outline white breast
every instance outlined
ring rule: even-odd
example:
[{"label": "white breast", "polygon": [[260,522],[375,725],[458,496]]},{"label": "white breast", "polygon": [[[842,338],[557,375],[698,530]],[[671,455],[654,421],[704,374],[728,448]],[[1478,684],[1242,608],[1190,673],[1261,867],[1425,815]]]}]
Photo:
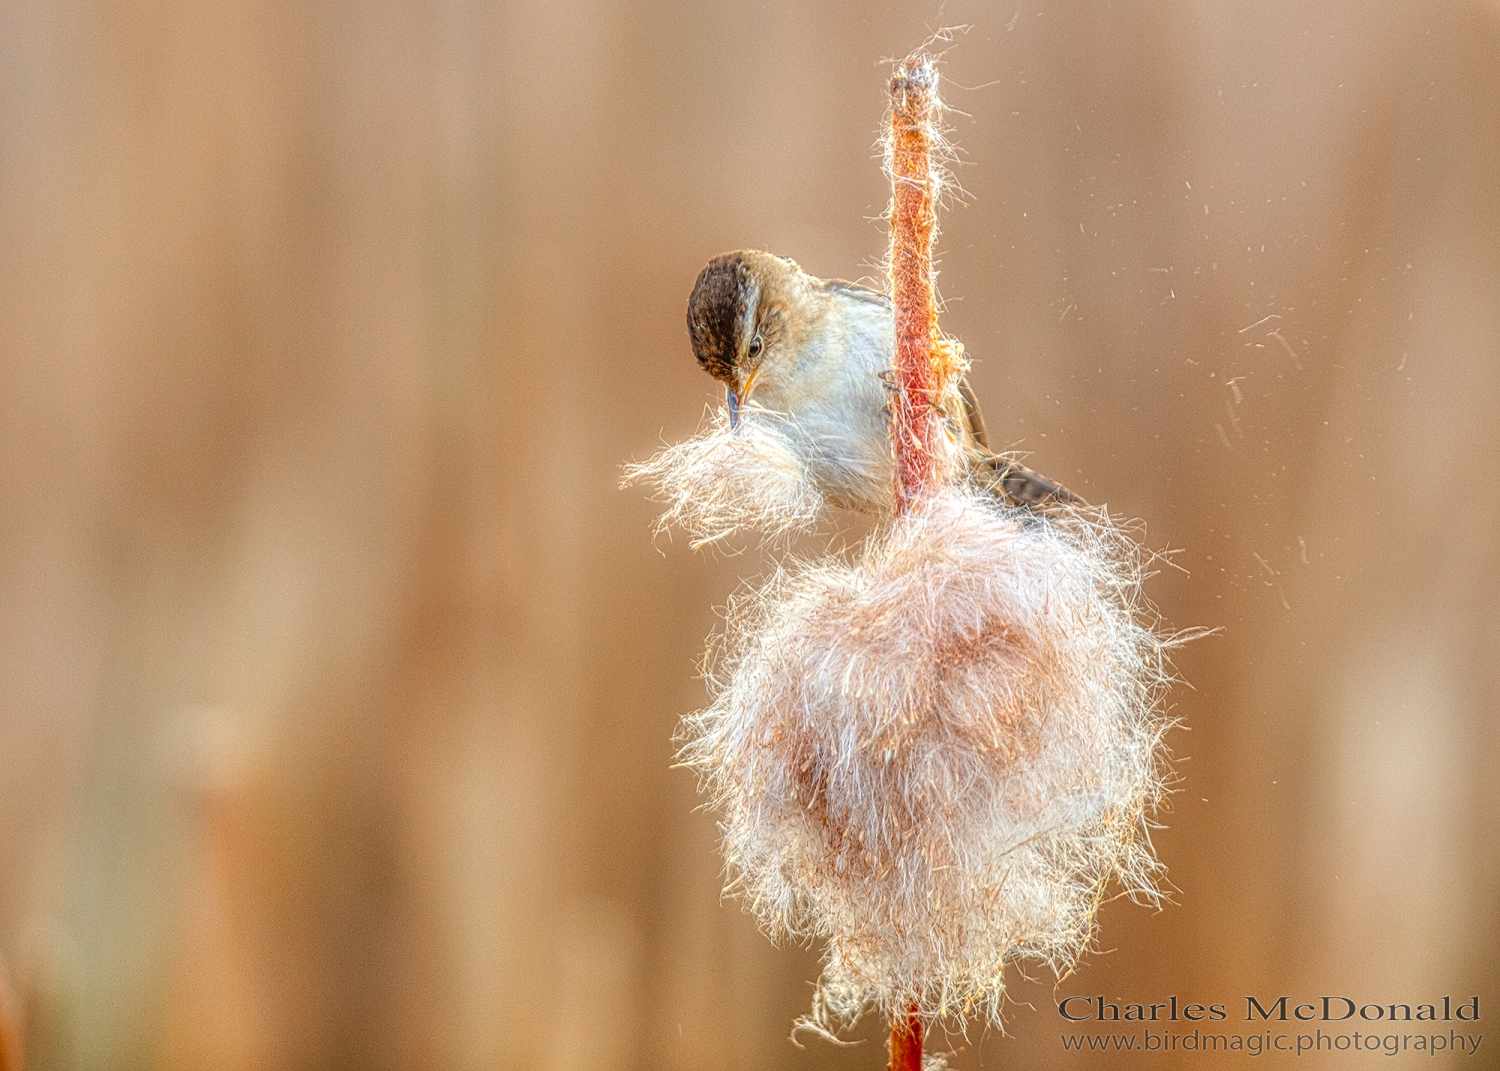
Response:
[{"label": "white breast", "polygon": [[[838,505],[863,511],[884,513],[891,508],[894,474],[890,442],[887,388],[880,374],[891,368],[894,335],[891,310],[877,303],[840,295],[835,309],[824,321],[815,341],[798,356],[795,374],[756,388],[753,400],[757,405],[781,414],[776,420],[796,442],[820,491]],[[795,384],[795,393],[783,387],[783,383]]]}]

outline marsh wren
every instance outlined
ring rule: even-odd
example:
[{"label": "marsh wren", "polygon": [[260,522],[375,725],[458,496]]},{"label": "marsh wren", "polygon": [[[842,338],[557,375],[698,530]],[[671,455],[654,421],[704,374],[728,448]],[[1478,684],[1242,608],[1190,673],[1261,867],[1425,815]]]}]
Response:
[{"label": "marsh wren", "polygon": [[[741,250],[716,257],[701,271],[689,300],[687,321],[695,356],[704,369],[725,384],[731,425],[737,425],[742,411],[750,405],[777,417],[821,492],[837,505],[874,514],[890,511],[894,475],[887,393],[894,343],[892,304],[886,295],[851,282],[811,277],[792,260],[761,251]],[[1007,456],[991,452],[977,402],[966,379],[960,378],[951,398],[943,399],[943,415],[960,448],[968,480],[1012,504],[1033,508],[1079,501],[1072,493]]]}]

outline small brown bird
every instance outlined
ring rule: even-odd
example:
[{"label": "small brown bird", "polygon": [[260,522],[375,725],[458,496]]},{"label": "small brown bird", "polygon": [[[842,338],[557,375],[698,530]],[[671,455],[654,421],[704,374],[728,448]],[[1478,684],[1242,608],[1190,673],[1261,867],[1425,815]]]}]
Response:
[{"label": "small brown bird", "polygon": [[[888,296],[853,283],[810,276],[793,261],[761,251],[742,250],[715,257],[701,272],[689,300],[687,318],[694,354],[703,368],[726,385],[731,424],[737,424],[741,410],[751,405],[774,419],[793,442],[820,491],[839,506],[874,513],[889,511],[893,495],[893,458],[889,439],[888,380],[894,345],[892,306]],[[977,402],[966,379],[960,379],[952,397],[943,400],[944,415],[961,444],[970,481],[1009,503],[1034,509],[1080,501],[1071,492],[1004,455],[991,452]]]}]

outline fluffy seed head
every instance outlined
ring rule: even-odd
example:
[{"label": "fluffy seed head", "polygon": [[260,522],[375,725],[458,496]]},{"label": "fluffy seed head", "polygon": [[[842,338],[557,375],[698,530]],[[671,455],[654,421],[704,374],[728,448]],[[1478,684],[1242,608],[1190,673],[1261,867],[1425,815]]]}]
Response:
[{"label": "fluffy seed head", "polygon": [[1091,942],[1097,905],[1116,879],[1128,894],[1154,898],[1158,865],[1147,838],[1147,821],[1163,793],[1164,641],[1138,620],[1139,561],[1132,543],[1102,517],[1041,519],[957,489],[942,490],[897,519],[852,562],[831,561],[791,568],[731,608],[719,663],[710,667],[713,704],[684,721],[682,756],[700,775],[721,815],[732,887],[771,934],[825,939],[825,969],[814,1004],[816,1025],[830,1030],[875,1006],[889,1015],[917,1007],[925,1017],[1000,1019],[1005,964],[1028,957],[1064,971]]},{"label": "fluffy seed head", "polygon": [[754,407],[742,409],[738,427],[730,428],[727,410],[716,410],[694,438],[667,447],[645,462],[626,466],[622,486],[644,480],[656,487],[656,498],[666,506],[657,523],[657,532],[678,526],[690,535],[694,547],[716,542],[743,530],[755,530],[775,539],[809,528],[822,512],[824,501],[787,436],[778,428],[777,415]]}]

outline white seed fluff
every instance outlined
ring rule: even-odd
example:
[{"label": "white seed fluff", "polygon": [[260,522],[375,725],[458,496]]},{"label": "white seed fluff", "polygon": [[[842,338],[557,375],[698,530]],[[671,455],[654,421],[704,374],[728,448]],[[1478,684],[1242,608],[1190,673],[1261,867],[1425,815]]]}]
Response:
[{"label": "white seed fluff", "polygon": [[731,429],[726,410],[716,410],[697,436],[667,447],[646,462],[625,466],[624,485],[644,480],[656,486],[656,499],[666,505],[656,525],[659,532],[675,526],[689,533],[694,547],[712,543],[744,530],[755,530],[773,539],[811,528],[826,505],[789,438],[777,427],[778,415],[752,407],[745,408],[737,428]]},{"label": "white seed fluff", "polygon": [[830,560],[785,569],[760,591],[731,606],[717,664],[710,667],[713,703],[684,721],[682,758],[698,772],[722,818],[731,885],[771,935],[824,940],[824,971],[813,1007],[816,1027],[835,1030],[872,1008],[959,1021],[978,1016],[1000,1022],[1006,964],[1028,958],[1065,971],[1092,942],[1096,909],[1113,881],[1131,895],[1155,900],[1158,865],[1148,838],[1148,821],[1164,792],[1165,640],[1140,620],[1140,552],[1102,516],[1039,517],[951,487],[884,527],[853,562]]}]

